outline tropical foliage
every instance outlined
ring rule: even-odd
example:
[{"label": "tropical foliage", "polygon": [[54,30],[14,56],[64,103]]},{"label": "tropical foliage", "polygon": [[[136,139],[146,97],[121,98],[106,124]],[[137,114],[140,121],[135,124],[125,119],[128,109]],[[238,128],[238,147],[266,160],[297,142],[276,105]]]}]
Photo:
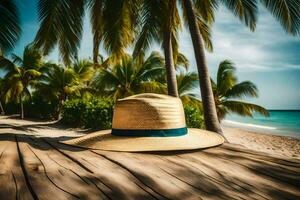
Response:
[{"label": "tropical foliage", "polygon": [[15,0],[1,0],[0,3],[0,51],[4,51],[5,52],[11,50],[15,45],[15,44],[19,38],[21,33],[20,21],[19,12],[18,14],[17,4]]},{"label": "tropical foliage", "polygon": [[22,58],[14,54],[12,56],[11,60],[0,55],[0,67],[6,72],[2,86],[5,93],[5,100],[6,102],[10,100],[16,101],[20,103],[21,111],[21,118],[24,118],[23,101],[26,95],[31,99],[31,94],[28,86],[35,86],[37,78],[42,74],[39,71],[41,65],[42,57],[40,52],[31,45],[30,45],[25,48]]},{"label": "tropical foliage", "polygon": [[218,69],[216,82],[211,80],[218,117],[219,121],[220,120],[224,119],[226,115],[230,112],[236,113],[236,114],[244,116],[248,116],[253,117],[253,112],[257,112],[262,114],[268,117],[268,111],[261,106],[246,102],[237,100],[238,99],[242,99],[246,97],[258,97],[258,92],[256,87],[253,83],[249,81],[245,81],[238,83],[236,77],[234,64],[228,60],[224,60],[226,61],[221,62]]},{"label": "tropical foliage", "polygon": [[[288,34],[300,36],[300,2],[292,0],[273,1],[269,0],[188,0],[180,1],[172,0],[160,1],[116,0],[80,0],[76,1],[54,0],[38,0],[38,6],[39,28],[34,41],[34,46],[27,46],[22,59],[14,55],[10,59],[2,55],[2,51],[6,52],[12,49],[20,34],[20,26],[16,0],[2,0],[0,4],[0,66],[5,75],[1,85],[1,95],[6,101],[10,100],[19,102],[23,111],[23,99],[29,99],[32,93],[41,93],[47,102],[56,99],[59,103],[58,112],[65,100],[77,97],[88,97],[90,93],[117,98],[145,91],[162,92],[175,96],[180,96],[185,103],[199,105],[195,91],[198,86],[195,82],[200,81],[200,88],[206,129],[221,133],[219,119],[224,117],[228,111],[233,111],[245,115],[251,115],[252,111],[265,112],[259,107],[245,103],[241,104],[234,102],[234,98],[239,98],[245,95],[256,96],[258,92],[252,83],[238,83],[231,80],[233,85],[226,83],[215,83],[211,81],[205,55],[204,49],[212,50],[213,48],[210,38],[212,25],[215,20],[215,14],[220,6],[224,6],[254,32],[256,26],[259,3],[263,5],[281,24]],[[179,44],[177,36],[183,24],[188,25],[193,44],[199,79],[194,72],[180,71],[174,69],[179,66],[188,67],[188,62],[183,55],[178,52]],[[93,63],[89,61],[77,61],[78,54],[83,28],[83,21],[85,13],[89,14],[93,37]],[[42,57],[40,51],[45,55],[49,54],[54,47],[58,46],[64,65],[40,62]],[[164,58],[158,55],[152,55],[145,59],[147,49],[151,46],[152,42],[161,43],[164,54]],[[98,54],[101,44],[110,57],[105,60]],[[134,47],[133,57],[126,54],[127,47]],[[178,6],[182,6],[182,12],[179,12]],[[244,86],[240,92],[237,88]],[[227,87],[226,92],[222,91]]]},{"label": "tropical foliage", "polygon": [[96,64],[98,63],[99,46],[101,42],[108,53],[117,57],[124,54],[127,47],[134,41],[136,22],[138,18],[138,13],[140,1],[136,0],[80,0],[76,1],[54,0],[38,0],[38,11],[40,26],[37,34],[35,40],[37,47],[41,48],[44,53],[47,54],[58,44],[60,54],[63,60],[66,65],[70,64],[76,57],[79,48],[83,30],[83,23],[85,11],[89,12],[93,36],[93,57]]},{"label": "tropical foliage", "polygon": [[91,99],[71,99],[66,101],[63,106],[62,121],[67,124],[78,127],[94,128],[101,129],[107,129],[111,128],[112,121],[113,107],[114,104],[112,100],[108,98],[101,98],[95,97]]},{"label": "tropical foliage", "polygon": [[177,74],[177,78],[178,90],[179,96],[184,104],[188,104],[188,103],[200,105],[201,101],[200,103],[199,97],[197,97],[196,91],[198,90],[199,86],[199,81],[197,73],[193,72],[188,72],[184,70],[180,70]]},{"label": "tropical foliage", "polygon": [[4,87],[3,89],[4,84],[3,80],[0,76],[0,113],[1,115],[5,114],[5,112],[1,101],[2,101],[3,94],[4,92]]},{"label": "tropical foliage", "polygon": [[64,101],[69,98],[74,97],[80,97],[85,93],[90,91],[87,84],[91,79],[93,77],[94,71],[92,63],[86,60],[75,61],[74,65],[68,66],[66,67],[62,65],[58,65],[53,63],[46,63],[41,70],[42,74],[37,85],[35,86],[39,93],[44,95],[43,96],[47,99],[52,101],[56,99],[59,103],[58,108],[58,113],[59,113]]},{"label": "tropical foliage", "polygon": [[164,93],[165,87],[163,79],[164,79],[164,62],[162,56],[157,52],[152,52],[150,56],[145,60],[141,60],[143,61],[133,59],[131,56],[127,55],[123,56],[120,61],[116,64],[106,69],[99,69],[96,75],[91,84],[91,87],[95,89],[98,94],[111,96],[115,100],[124,97],[139,93],[145,92],[149,92]]},{"label": "tropical foliage", "polygon": [[201,30],[201,24],[199,24],[198,19],[200,18],[209,25],[214,22],[214,15],[220,4],[225,6],[247,26],[249,27],[251,31],[254,31],[256,26],[258,10],[258,2],[261,2],[273,15],[281,24],[288,34],[299,35],[300,31],[300,17],[299,13],[300,5],[300,1],[288,0],[277,1],[269,0],[243,0],[245,1],[225,0],[218,1],[212,0],[184,0],[183,3],[183,13],[189,28],[191,37],[193,44],[195,56],[197,64],[197,68],[200,80],[200,90],[202,99],[206,129],[223,134],[218,119],[215,107],[214,97],[212,92],[209,72],[204,51],[204,46],[203,42],[204,36]]}]

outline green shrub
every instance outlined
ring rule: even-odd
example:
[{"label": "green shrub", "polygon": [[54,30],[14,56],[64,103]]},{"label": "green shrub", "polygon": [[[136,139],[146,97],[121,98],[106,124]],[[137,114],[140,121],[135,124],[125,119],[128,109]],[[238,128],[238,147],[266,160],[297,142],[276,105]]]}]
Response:
[{"label": "green shrub", "polygon": [[83,114],[85,111],[87,102],[85,101],[87,100],[79,99],[71,99],[73,100],[68,100],[63,104],[62,113],[62,122],[69,125],[78,127],[79,126],[83,126]]},{"label": "green shrub", "polygon": [[29,100],[25,101],[24,106],[25,117],[35,118],[42,119],[48,119],[46,120],[52,119],[50,120],[56,119],[58,110],[58,102],[57,100],[53,100],[51,101],[47,100],[40,95],[38,94],[34,94],[32,97],[31,101]]},{"label": "green shrub", "polygon": [[187,127],[192,128],[204,128],[204,122],[203,113],[201,109],[198,106],[187,104],[185,105],[184,106],[185,117],[186,119]]},{"label": "green shrub", "polygon": [[[45,98],[38,94],[34,93],[31,99],[27,97],[23,100],[24,112],[25,118],[33,118],[50,120],[55,119],[57,115],[57,111],[58,101],[53,100],[51,101],[45,99]],[[6,115],[16,114],[20,114],[20,102],[10,101],[9,103],[3,104],[4,110]]]},{"label": "green shrub", "polygon": [[[100,129],[110,129],[112,125],[113,106],[114,104],[111,99],[103,98],[93,98],[92,100],[82,99],[76,99],[68,100],[64,103],[62,111],[62,121],[66,124],[73,126]],[[186,104],[188,105],[184,105],[184,108],[187,126],[190,128],[204,128],[204,122],[202,110],[198,106],[194,105]]]},{"label": "green shrub", "polygon": [[103,98],[95,98],[91,100],[83,99],[76,99],[68,100],[64,103],[62,111],[62,122],[66,123],[66,124],[78,127],[80,126],[88,128],[107,129],[111,128],[113,108],[113,103],[111,100]]},{"label": "green shrub", "polygon": [[85,127],[97,128],[104,129],[110,129],[112,125],[113,104],[112,100],[105,99],[93,99],[93,100],[87,103],[85,113],[84,111],[83,118],[83,122]]}]

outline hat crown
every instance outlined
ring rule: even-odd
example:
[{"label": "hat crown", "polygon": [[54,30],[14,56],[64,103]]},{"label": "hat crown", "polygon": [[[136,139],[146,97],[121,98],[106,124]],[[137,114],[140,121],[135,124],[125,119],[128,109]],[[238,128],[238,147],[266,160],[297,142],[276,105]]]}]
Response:
[{"label": "hat crown", "polygon": [[186,127],[184,112],[181,100],[179,98],[173,97],[167,95],[148,93],[136,95],[122,99],[118,100],[115,106],[112,127],[114,129],[137,130],[153,130],[174,129]]}]

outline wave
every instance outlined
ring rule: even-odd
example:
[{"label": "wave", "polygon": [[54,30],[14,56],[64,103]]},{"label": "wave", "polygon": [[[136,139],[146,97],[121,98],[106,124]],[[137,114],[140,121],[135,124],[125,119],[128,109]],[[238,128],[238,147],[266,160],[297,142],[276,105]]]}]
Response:
[{"label": "wave", "polygon": [[224,125],[232,125],[245,127],[249,127],[263,129],[273,130],[277,129],[276,127],[268,126],[254,124],[248,123],[244,123],[228,120],[223,120]]}]

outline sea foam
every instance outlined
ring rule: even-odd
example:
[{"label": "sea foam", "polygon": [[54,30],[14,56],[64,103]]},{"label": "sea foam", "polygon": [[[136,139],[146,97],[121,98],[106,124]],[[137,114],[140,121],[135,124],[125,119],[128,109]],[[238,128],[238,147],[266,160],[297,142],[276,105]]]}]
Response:
[{"label": "sea foam", "polygon": [[242,127],[249,127],[263,129],[274,130],[278,129],[275,127],[267,126],[254,124],[248,123],[244,123],[228,120],[224,120],[221,122],[225,124],[223,125],[230,125]]}]

